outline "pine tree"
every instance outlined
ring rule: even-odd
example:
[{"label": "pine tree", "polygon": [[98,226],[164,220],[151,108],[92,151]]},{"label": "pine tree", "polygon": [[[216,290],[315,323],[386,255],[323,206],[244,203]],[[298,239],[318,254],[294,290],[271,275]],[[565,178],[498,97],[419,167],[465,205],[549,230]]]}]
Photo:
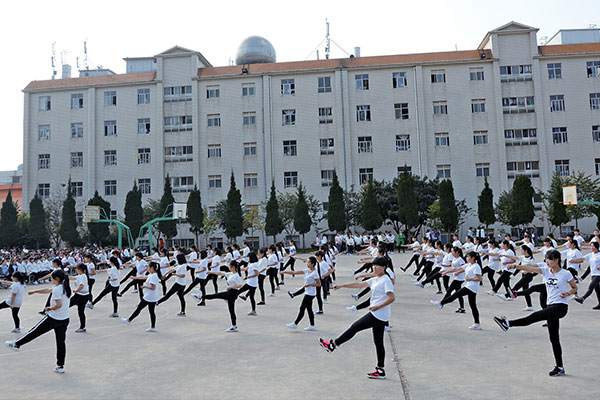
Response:
[{"label": "pine tree", "polygon": [[49,246],[49,237],[47,223],[47,217],[43,206],[43,202],[36,192],[34,198],[30,202],[29,206],[30,214],[29,227],[30,225],[29,231],[32,238],[36,243],[36,248],[45,247]]},{"label": "pine tree", "polygon": [[139,235],[139,231],[143,223],[142,194],[134,181],[133,188],[127,193],[125,202],[124,211],[125,219],[124,223],[129,227],[133,237],[135,238]]},{"label": "pine tree", "polygon": [[199,246],[198,239],[199,234],[203,233],[204,221],[204,212],[202,207],[201,198],[201,194],[195,185],[194,188],[190,194],[187,201],[187,221],[190,226],[190,231],[195,234],[196,240],[196,246]]},{"label": "pine tree", "polygon": [[59,231],[61,239],[70,246],[73,247],[80,245],[81,241],[77,228],[77,224],[75,208],[76,203],[72,195],[71,186],[71,180],[69,179],[67,187],[67,196],[63,203],[62,212],[61,223]]},{"label": "pine tree", "polygon": [[228,238],[230,238],[234,243],[237,236],[241,236],[244,230],[243,225],[243,212],[241,202],[241,194],[239,190],[236,186],[234,174],[232,170],[230,181],[230,188],[227,196],[225,218],[225,233]]},{"label": "pine tree", "polygon": [[485,180],[484,187],[478,199],[478,215],[479,221],[485,225],[487,230],[488,226],[496,222],[496,220],[493,203],[493,192],[488,183],[486,175]]},{"label": "pine tree", "polygon": [[570,219],[567,213],[567,207],[563,204],[562,191],[563,186],[564,186],[562,177],[555,172],[549,190],[545,195],[547,207],[548,218],[552,226],[558,227],[570,221]]},{"label": "pine tree", "polygon": [[530,178],[522,174],[515,179],[512,190],[512,205],[510,215],[511,226],[525,225],[531,223],[535,215],[535,212],[533,202],[533,197],[535,192],[531,184]]},{"label": "pine tree", "polygon": [[13,202],[11,190],[9,189],[7,196],[2,206],[0,213],[0,246],[8,248],[13,247],[17,242],[19,238],[17,224],[18,212]]},{"label": "pine tree", "polygon": [[344,192],[340,185],[336,171],[334,169],[333,183],[329,190],[327,218],[328,226],[329,230],[333,232],[342,232],[346,230],[346,220],[345,213]]},{"label": "pine tree", "polygon": [[[106,241],[109,237],[110,233],[109,227],[111,226],[107,223],[96,223],[92,222],[87,224],[88,228],[89,236],[91,243],[95,243],[102,247],[102,243]],[[110,203],[103,199],[98,193],[98,191],[95,191],[93,198],[88,201],[88,205],[99,206],[101,210],[100,213],[102,219],[106,218],[110,218],[110,214],[111,208]]]},{"label": "pine tree", "polygon": [[284,228],[283,222],[279,213],[279,209],[274,181],[272,181],[270,196],[266,206],[265,229],[265,234],[268,236],[273,236],[273,242],[276,243],[276,235],[282,232]]},{"label": "pine tree", "polygon": [[439,192],[440,222],[444,231],[448,233],[455,232],[458,226],[459,215],[454,194],[453,186],[451,180],[443,180],[439,186]]},{"label": "pine tree", "polygon": [[362,226],[365,230],[370,231],[374,231],[380,228],[383,222],[383,219],[381,215],[378,202],[375,194],[373,182],[369,182],[366,187],[362,203]]},{"label": "pine tree", "polygon": [[419,225],[419,221],[418,206],[415,189],[415,181],[411,174],[405,170],[400,176],[398,180],[397,191],[398,213],[398,220],[405,225],[407,230],[408,230]]},{"label": "pine tree", "polygon": [[[164,189],[163,194],[160,201],[160,208],[161,218],[166,212],[167,208],[170,208],[175,201],[172,193],[171,180],[168,174],[164,182]],[[166,236],[167,240],[177,235],[177,222],[174,218],[173,220],[159,221],[158,225],[158,229],[162,234]]]},{"label": "pine tree", "polygon": [[297,197],[296,203],[294,209],[294,227],[297,232],[302,235],[302,244],[303,248],[306,248],[305,243],[305,233],[309,232],[312,224],[311,218],[309,212],[309,207],[306,198],[306,192],[304,187],[300,184],[297,189],[296,197]]}]

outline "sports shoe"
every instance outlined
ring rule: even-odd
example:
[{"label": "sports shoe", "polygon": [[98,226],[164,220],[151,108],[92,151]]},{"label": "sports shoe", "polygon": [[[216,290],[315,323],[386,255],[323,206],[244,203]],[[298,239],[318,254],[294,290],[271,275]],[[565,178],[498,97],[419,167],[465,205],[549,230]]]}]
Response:
[{"label": "sports shoe", "polygon": [[346,310],[350,312],[357,313],[358,310],[357,310],[356,306],[352,305],[354,306],[346,307]]},{"label": "sports shoe", "polygon": [[475,324],[471,325],[468,329],[473,330],[482,330],[482,328],[480,324]]},{"label": "sports shoe", "polygon": [[501,299],[505,300],[506,298],[507,297],[503,294],[498,293],[494,293],[494,295]]},{"label": "sports shoe", "polygon": [[592,308],[594,310],[600,310],[600,304]]},{"label": "sports shoe", "polygon": [[186,315],[186,313],[184,312],[180,312],[176,315],[180,317],[185,317]]},{"label": "sports shoe", "polygon": [[10,349],[16,352],[17,351],[19,351],[19,347],[16,346],[15,341],[5,341],[5,346]]},{"label": "sports shoe", "polygon": [[439,301],[431,300],[430,299],[430,303],[437,307],[437,308],[441,310],[443,307],[443,306]]},{"label": "sports shoe", "polygon": [[564,368],[555,366],[555,368],[551,371],[549,372],[549,376],[553,377],[557,376],[561,376],[565,375],[565,371]]},{"label": "sports shoe", "polygon": [[315,326],[311,325],[310,325],[306,327],[305,326],[304,331],[315,331],[317,330]]},{"label": "sports shoe", "polygon": [[534,308],[532,307],[526,307],[521,310],[525,312],[534,311]]},{"label": "sports shoe", "polygon": [[285,325],[287,326],[286,327],[290,329],[297,329],[297,325],[294,323],[289,323]]},{"label": "sports shoe", "polygon": [[53,370],[53,372],[60,374],[64,374],[65,372],[65,370],[63,366],[56,366]]},{"label": "sports shoe", "polygon": [[332,352],[335,350],[335,346],[333,343],[333,339],[332,339],[328,341],[321,338],[319,338],[319,344],[328,352]]},{"label": "sports shoe", "polygon": [[229,333],[233,333],[238,332],[238,330],[237,326],[233,326],[229,328],[225,331]]},{"label": "sports shoe", "polygon": [[287,292],[291,299],[292,298],[293,300],[294,296],[294,295],[291,290],[288,290]]},{"label": "sports shoe", "polygon": [[154,328],[149,328],[145,330],[146,332],[151,333],[155,333],[158,331]]},{"label": "sports shoe", "polygon": [[276,294],[272,293],[267,296],[269,297],[275,297],[275,295]]},{"label": "sports shoe", "polygon": [[328,304],[328,301],[325,299],[323,299],[323,304]]},{"label": "sports shoe", "polygon": [[323,311],[322,310],[318,310],[318,311],[314,313],[317,315],[322,315],[323,313]]},{"label": "sports shoe", "polygon": [[244,301],[248,300],[247,299],[247,297],[243,295],[241,295],[238,297]]},{"label": "sports shoe", "polygon": [[11,330],[11,333],[21,333],[21,329],[19,328],[13,328],[15,329]]},{"label": "sports shoe", "polygon": [[435,292],[436,295],[442,294],[444,293],[440,290]]},{"label": "sports shoe", "polygon": [[137,288],[136,290],[135,288],[132,292],[132,293],[137,294],[138,292]]},{"label": "sports shoe", "polygon": [[46,314],[45,310],[41,311],[37,313],[41,315],[46,315]]},{"label": "sports shoe", "polygon": [[455,313],[459,313],[463,314],[465,313],[465,309],[464,308],[460,308],[460,306],[455,312]]},{"label": "sports shoe", "polygon": [[86,333],[86,328],[80,328],[75,331],[77,333]]},{"label": "sports shoe", "polygon": [[370,379],[385,379],[385,374],[384,370],[376,366],[375,371],[372,372],[367,374],[367,377]]},{"label": "sports shoe", "polygon": [[93,310],[94,306],[91,302],[89,302],[86,304],[86,308]]},{"label": "sports shoe", "polygon": [[267,304],[263,301],[259,302],[258,301],[257,305],[265,305]]},{"label": "sports shoe", "polygon": [[351,294],[351,297],[356,301],[360,300],[359,299],[358,295],[354,294]]},{"label": "sports shoe", "polygon": [[580,304],[583,304],[584,300],[583,298],[579,296],[577,296],[573,297],[574,300]]},{"label": "sports shoe", "polygon": [[257,316],[257,315],[256,311],[251,311],[246,315],[253,316]]},{"label": "sports shoe", "polygon": [[490,290],[491,291],[487,291],[486,293],[491,296],[495,295],[496,293]]},{"label": "sports shoe", "polygon": [[277,292],[277,290],[281,290],[281,289],[278,285],[275,289]]},{"label": "sports shoe", "polygon": [[128,318],[121,318],[121,322],[122,322],[127,325],[131,325],[131,323]]},{"label": "sports shoe", "polygon": [[417,281],[412,283],[415,284],[413,285],[420,287],[420,288],[424,288],[423,284],[421,282]]},{"label": "sports shoe", "polygon": [[494,321],[499,325],[502,330],[507,331],[509,328],[509,324],[507,320],[506,321],[506,317],[502,316],[503,317],[494,317]]},{"label": "sports shoe", "polygon": [[198,303],[197,306],[206,306],[206,305],[205,301],[202,301]]},{"label": "sports shoe", "polygon": [[191,294],[192,297],[199,301],[201,297],[199,296],[201,295],[197,294],[193,293],[195,294]]},{"label": "sports shoe", "polygon": [[385,332],[391,332],[391,328],[389,326],[385,326],[384,329]]},{"label": "sports shoe", "polygon": [[113,313],[109,315],[109,318],[118,318],[119,316],[119,314],[115,313]]}]

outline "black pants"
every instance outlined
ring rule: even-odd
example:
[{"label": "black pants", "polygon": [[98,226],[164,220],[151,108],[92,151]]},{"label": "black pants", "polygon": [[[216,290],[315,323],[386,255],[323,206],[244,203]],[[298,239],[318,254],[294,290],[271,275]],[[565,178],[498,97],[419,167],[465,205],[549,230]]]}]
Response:
[{"label": "black pants", "polygon": [[492,288],[496,285],[496,282],[494,278],[496,271],[491,268],[488,266],[487,266],[483,268],[482,273],[483,274],[487,274],[488,279]]},{"label": "black pants", "polygon": [[294,271],[295,262],[295,258],[293,257],[289,257],[288,261],[285,264],[281,270],[282,271],[284,271],[289,266],[292,271]]},{"label": "black pants", "polygon": [[418,268],[419,262],[419,254],[413,254],[413,255],[409,262],[402,270],[405,271],[410,267],[413,261]]},{"label": "black pants", "polygon": [[298,325],[303,318],[305,311],[308,315],[309,321],[311,326],[315,325],[314,319],[314,315],[312,307],[312,304],[315,297],[310,295],[305,294],[302,301],[298,315],[294,323]]},{"label": "black pants", "polygon": [[276,283],[278,287],[279,286],[279,282],[277,281],[278,269],[276,268],[268,268],[267,271],[267,275],[268,275],[272,293],[273,293],[274,295]]},{"label": "black pants", "polygon": [[575,268],[569,267],[566,269],[573,275],[574,279],[578,280],[578,281],[582,279],[578,276],[578,272]]},{"label": "black pants", "polygon": [[[453,280],[449,287],[448,288],[444,297],[441,301],[444,305],[444,301],[451,296],[454,292],[458,292],[461,288],[463,281],[461,281]],[[462,296],[460,296],[459,298],[458,296],[459,305],[460,309],[464,309],[464,301]]]},{"label": "black pants", "polygon": [[594,275],[586,292],[582,297],[586,300],[592,293],[594,290],[596,294],[598,299],[598,303],[600,304],[600,275]]},{"label": "black pants", "polygon": [[441,302],[442,306],[443,305],[450,303],[457,299],[461,299],[465,296],[467,296],[468,300],[472,313],[475,325],[480,323],[479,316],[479,312],[477,307],[476,300],[477,293],[476,293],[465,287],[462,287],[452,295],[444,297]]},{"label": "black pants", "polygon": [[121,280],[120,284],[121,284],[125,283],[128,279],[136,274],[136,267],[132,268],[131,269],[127,275]]},{"label": "black pants", "polygon": [[550,342],[551,342],[556,363],[556,366],[563,368],[562,351],[559,334],[559,320],[568,314],[568,305],[560,303],[558,304],[550,304],[544,309],[535,312],[526,317],[509,321],[509,327],[527,326],[540,321],[547,321]]},{"label": "black pants", "polygon": [[261,302],[265,303],[265,297],[264,282],[266,278],[266,275],[259,274],[258,279],[258,283],[259,283],[258,287],[260,292],[261,298]]},{"label": "black pants", "polygon": [[583,275],[581,276],[581,280],[584,280],[591,272],[591,268],[589,265],[586,270],[585,270]]},{"label": "black pants", "polygon": [[326,301],[330,293],[330,284],[331,278],[332,277],[328,276],[324,278],[322,278],[321,283],[321,287],[323,291],[323,297]]},{"label": "black pants", "polygon": [[446,291],[447,292],[449,288],[450,276],[446,275],[444,275],[443,277],[442,275],[442,280],[444,287]]},{"label": "black pants", "polygon": [[336,347],[337,347],[348,341],[354,337],[357,332],[371,328],[373,333],[373,340],[376,348],[377,358],[377,366],[383,369],[385,361],[384,332],[386,321],[381,321],[375,317],[369,312],[352,324],[347,330],[334,340]]},{"label": "black pants", "polygon": [[88,298],[91,303],[92,297],[92,289],[95,283],[95,279],[88,277],[87,282],[88,280],[88,288],[89,294]]},{"label": "black pants", "polygon": [[207,283],[210,281],[212,281],[214,289],[214,294],[218,293],[218,284],[217,279],[218,281],[218,275],[213,274],[209,274],[207,279]]},{"label": "black pants", "polygon": [[69,323],[69,319],[61,320],[57,320],[48,316],[46,316],[27,333],[16,341],[15,345],[19,348],[24,345],[32,341],[42,335],[54,329],[55,336],[57,353],[56,352],[57,362],[57,366],[63,366],[64,368],[66,353],[66,331]]},{"label": "black pants", "polygon": [[440,281],[441,273],[440,274],[441,267],[436,267],[432,269],[432,270],[427,276],[425,280],[421,282],[423,286],[434,281],[435,279],[438,289],[438,291],[441,291],[441,285]]},{"label": "black pants", "polygon": [[360,298],[370,292],[370,287],[368,287],[364,288],[358,295],[359,300]]},{"label": "black pants", "polygon": [[134,320],[147,305],[148,309],[150,315],[151,327],[155,329],[156,319],[155,308],[157,303],[155,302],[149,302],[145,300],[142,298],[140,302],[137,307],[128,319],[130,322]]},{"label": "black pants", "polygon": [[228,304],[228,308],[232,325],[232,326],[236,326],[235,302],[238,296],[238,289],[227,290],[227,291],[205,296],[204,299],[208,300],[213,299],[222,299],[226,300]]},{"label": "black pants", "polygon": [[[157,271],[157,275],[161,284],[162,289],[163,293],[163,297],[165,295],[167,290],[166,281],[168,278],[166,279],[162,279],[166,276],[164,276],[161,269],[159,268]],[[170,275],[169,276],[170,278]]]},{"label": "black pants", "polygon": [[135,280],[133,279],[121,290],[120,295],[122,295],[128,291],[132,286],[136,289],[138,290],[138,294],[141,301],[143,298],[143,290],[141,287],[143,286],[143,282],[139,280]]},{"label": "black pants", "polygon": [[357,274],[362,272],[371,271],[373,270],[372,264],[370,261],[369,263],[365,263],[359,268],[355,271],[354,270],[354,274]]},{"label": "black pants", "polygon": [[238,295],[240,295],[246,291],[248,292],[248,296],[250,299],[252,310],[252,311],[256,311],[256,307],[255,294],[257,288],[249,285],[247,283],[239,290]]},{"label": "black pants", "polygon": [[195,268],[191,266],[188,265],[186,269],[188,270],[186,271],[189,271],[192,282],[195,278]]},{"label": "black pants", "polygon": [[89,299],[89,295],[80,295],[76,293],[70,298],[69,307],[77,306],[78,315],[80,322],[80,329],[85,329],[86,327],[85,305]]},{"label": "black pants", "polygon": [[501,286],[503,285],[506,291],[506,296],[510,298],[510,279],[512,275],[512,272],[508,271],[503,271],[500,277],[497,281],[495,286],[493,287],[492,291],[496,293],[497,293]]},{"label": "black pants", "polygon": [[184,292],[183,294],[186,295],[196,286],[200,284],[201,297],[203,297],[206,295],[205,288],[208,281],[208,278],[199,278],[197,276]]},{"label": "black pants", "polygon": [[426,259],[425,258],[421,258],[420,262],[416,265],[416,269],[414,273],[413,271],[413,275],[418,276],[421,269],[424,265],[426,261]]},{"label": "black pants", "polygon": [[[20,320],[18,315],[19,313],[20,307],[13,307],[11,310],[14,323],[16,329],[20,328]],[[7,302],[4,302],[0,303],[0,309],[10,308],[10,306]]]},{"label": "black pants", "polygon": [[[316,296],[318,307],[318,311],[322,312],[323,310],[322,288],[322,287],[317,285],[316,290]],[[304,293],[305,293],[305,288],[303,287],[294,293],[293,292],[294,297],[298,296]]]},{"label": "black pants", "polygon": [[113,305],[113,313],[116,314],[118,313],[118,295],[117,297],[119,287],[117,286],[113,286],[108,282],[107,281],[105,287],[103,290],[96,298],[92,303],[94,305],[98,303],[101,299],[109,293],[111,294],[112,301]]},{"label": "black pants", "polygon": [[[528,290],[529,286],[529,285],[533,279],[537,274],[533,273],[523,273],[521,278],[512,288],[513,292],[517,291],[520,289]],[[528,307],[532,307],[532,303],[531,298],[529,294],[524,294],[523,296],[525,297],[526,301]]]},{"label": "black pants", "polygon": [[160,299],[157,303],[157,305],[158,305],[168,300],[172,295],[176,293],[179,298],[180,302],[181,310],[182,313],[185,313],[185,309],[186,305],[184,294],[185,288],[185,286],[178,283],[174,283],[171,287],[167,294]]},{"label": "black pants", "polygon": [[421,273],[418,277],[417,280],[421,280],[422,278],[427,276],[431,273],[434,263],[430,261],[425,261],[423,265],[423,269]]},{"label": "black pants", "polygon": [[516,297],[529,295],[535,292],[539,292],[540,294],[539,300],[541,308],[546,308],[547,304],[547,296],[546,285],[543,283],[539,284],[537,284],[532,286],[527,289],[522,291],[514,292],[514,293]]}]

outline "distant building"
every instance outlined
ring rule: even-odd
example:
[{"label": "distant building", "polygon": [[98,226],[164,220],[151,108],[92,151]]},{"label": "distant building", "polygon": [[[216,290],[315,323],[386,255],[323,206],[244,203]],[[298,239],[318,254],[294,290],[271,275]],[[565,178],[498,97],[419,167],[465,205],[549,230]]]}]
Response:
[{"label": "distant building", "polygon": [[18,203],[20,211],[22,208],[22,187],[23,165],[19,165],[18,170],[4,171],[0,171],[0,205],[5,201],[10,189],[13,202]]}]

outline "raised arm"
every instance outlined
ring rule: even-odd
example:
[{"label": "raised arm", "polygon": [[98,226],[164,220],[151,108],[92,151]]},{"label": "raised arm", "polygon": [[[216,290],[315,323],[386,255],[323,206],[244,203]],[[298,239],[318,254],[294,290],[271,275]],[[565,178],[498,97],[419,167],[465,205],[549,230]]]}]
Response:
[{"label": "raised arm", "polygon": [[507,266],[507,270],[516,269],[526,272],[533,273],[540,273],[541,275],[542,271],[541,268],[536,264],[522,264],[520,265],[512,264]]}]

